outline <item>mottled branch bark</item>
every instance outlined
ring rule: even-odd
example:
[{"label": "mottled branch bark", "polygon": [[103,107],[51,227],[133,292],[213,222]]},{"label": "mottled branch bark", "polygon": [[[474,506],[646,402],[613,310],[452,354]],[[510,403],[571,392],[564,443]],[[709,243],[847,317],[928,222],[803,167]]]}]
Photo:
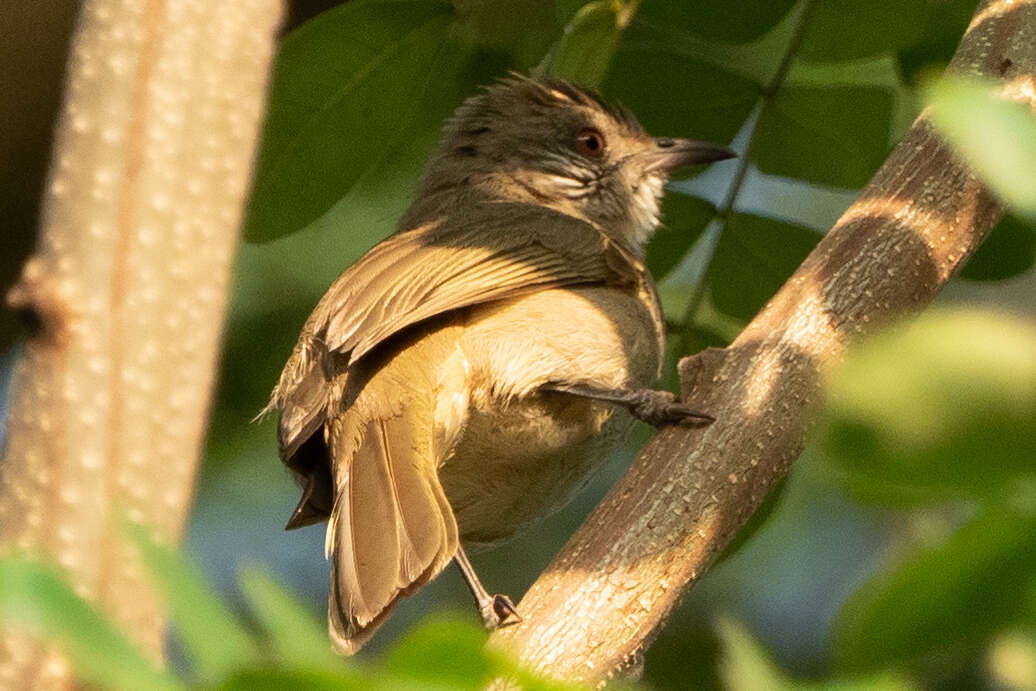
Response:
[{"label": "mottled branch bark", "polygon": [[[843,357],[849,340],[889,320],[916,312],[930,302],[992,228],[1003,208],[959,162],[922,116],[854,203],[771,301],[727,349],[710,349],[679,363],[684,396],[693,408],[713,413],[719,420],[706,428],[666,428],[650,441],[630,468],[519,603],[525,623],[495,632],[489,644],[511,650],[531,667],[554,676],[598,684],[637,663],[640,654],[680,598],[752,514],[802,450],[807,429],[820,396],[820,371]],[[1004,80],[1004,93],[1036,107],[1036,0],[984,0],[951,63],[951,69]]]},{"label": "mottled branch bark", "polygon": [[[178,540],[187,512],[202,443],[218,352],[231,268],[264,103],[267,79],[281,7],[279,0],[244,0],[228,3],[199,0],[91,0],[83,4],[68,69],[66,91],[45,198],[39,246],[7,300],[39,324],[18,365],[0,473],[0,551],[45,552],[70,573],[78,593],[100,604],[136,642],[160,659],[163,639],[163,610],[144,576],[123,549],[114,517],[119,510],[151,526],[170,543]],[[58,653],[12,630],[0,631],[0,688],[62,688],[71,685],[71,671]]]}]

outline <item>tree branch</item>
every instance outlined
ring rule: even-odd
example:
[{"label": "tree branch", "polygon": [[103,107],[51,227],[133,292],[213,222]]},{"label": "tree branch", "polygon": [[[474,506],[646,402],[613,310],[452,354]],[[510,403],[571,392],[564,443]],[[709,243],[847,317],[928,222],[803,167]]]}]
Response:
[{"label": "tree branch", "polygon": [[[113,513],[121,509],[171,542],[178,540],[188,510],[214,377],[231,266],[263,108],[267,78],[281,6],[279,0],[250,0],[225,4],[201,0],[94,0],[84,3],[72,49],[65,97],[45,199],[39,247],[7,299],[39,325],[18,366],[0,474],[0,550],[46,552],[69,572],[79,593],[101,605],[137,643],[161,658],[163,638],[163,611],[146,579],[122,547]],[[69,686],[72,672],[59,654],[11,630],[0,631],[0,687],[45,688]]]},{"label": "tree branch", "polygon": [[[510,650],[533,668],[557,677],[601,684],[618,671],[636,666],[641,652],[677,602],[756,509],[801,451],[813,410],[820,400],[820,370],[841,359],[850,340],[892,319],[916,312],[930,302],[979,244],[1003,211],[999,203],[953,156],[922,115],[863,192],[780,291],[727,349],[710,349],[679,363],[684,398],[695,408],[715,415],[719,421],[706,428],[670,428],[658,433],[519,603],[525,623],[495,632],[489,644]],[[1004,80],[1006,94],[1036,106],[1036,0],[984,0],[949,68]]]}]

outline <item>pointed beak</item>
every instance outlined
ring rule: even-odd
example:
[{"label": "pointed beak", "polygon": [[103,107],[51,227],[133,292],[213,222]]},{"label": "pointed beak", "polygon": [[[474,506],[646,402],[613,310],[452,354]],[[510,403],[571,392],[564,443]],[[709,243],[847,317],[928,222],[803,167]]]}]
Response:
[{"label": "pointed beak", "polygon": [[736,157],[736,153],[725,147],[710,143],[695,140],[663,137],[655,139],[655,147],[641,155],[646,162],[645,172],[663,171],[667,173],[681,167],[705,164]]}]

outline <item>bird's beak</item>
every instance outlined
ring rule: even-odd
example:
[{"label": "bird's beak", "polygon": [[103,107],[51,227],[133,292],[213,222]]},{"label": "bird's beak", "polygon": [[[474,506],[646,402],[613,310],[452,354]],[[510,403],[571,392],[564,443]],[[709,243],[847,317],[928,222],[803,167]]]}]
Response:
[{"label": "bird's beak", "polygon": [[710,143],[695,140],[665,137],[654,139],[655,147],[641,155],[646,163],[645,172],[652,172],[661,171],[668,172],[681,167],[705,164],[736,157],[736,153],[725,147]]}]

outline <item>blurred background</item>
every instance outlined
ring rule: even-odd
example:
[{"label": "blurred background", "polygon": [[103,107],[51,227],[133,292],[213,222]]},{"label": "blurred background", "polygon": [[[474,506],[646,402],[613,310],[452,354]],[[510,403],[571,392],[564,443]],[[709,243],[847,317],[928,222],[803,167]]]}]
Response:
[{"label": "blurred background", "polygon": [[[945,67],[974,10],[976,0],[712,0],[439,2],[435,0],[290,2],[248,218],[236,268],[221,377],[185,549],[224,596],[240,608],[237,573],[244,565],[268,568],[322,618],[328,589],[322,526],[282,531],[300,493],[277,459],[274,421],[249,422],[262,407],[307,315],[335,276],[390,231],[409,200],[442,122],[467,95],[511,70],[539,69],[597,87],[609,99],[629,106],[651,133],[728,142],[743,156],[669,185],[664,224],[648,254],[670,324],[669,387],[678,357],[730,341],[776,290],[856,196],[919,111],[922,88]],[[657,689],[737,687],[720,662],[754,639],[793,685],[857,679],[866,688],[902,684],[933,688],[1036,688],[1036,498],[1033,339],[1036,305],[1032,214],[1023,208],[1005,218],[963,272],[940,297],[930,320],[869,345],[831,380],[831,402],[809,446],[733,550],[690,592],[646,655],[644,680]],[[0,290],[6,291],[32,246],[65,56],[78,2],[42,1],[0,5],[0,219]],[[642,425],[568,507],[505,544],[472,556],[489,589],[519,598],[651,435]],[[452,611],[476,623],[477,615],[459,575],[452,568],[401,606],[362,654],[377,657],[417,621],[433,612]],[[6,386],[21,334],[12,314],[0,310],[0,386]]]}]

